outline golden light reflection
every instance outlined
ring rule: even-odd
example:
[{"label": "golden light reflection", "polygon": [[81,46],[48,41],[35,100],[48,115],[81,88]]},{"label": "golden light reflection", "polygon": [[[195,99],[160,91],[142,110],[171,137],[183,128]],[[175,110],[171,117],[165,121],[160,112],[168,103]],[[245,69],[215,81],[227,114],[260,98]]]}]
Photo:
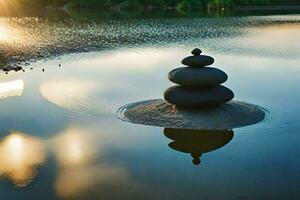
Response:
[{"label": "golden light reflection", "polygon": [[118,193],[117,189],[126,186],[133,186],[133,184],[130,180],[127,171],[122,168],[118,168],[113,166],[103,165],[89,165],[84,167],[67,168],[59,170],[58,176],[55,183],[55,189],[59,197],[63,199],[68,199],[74,197],[80,199],[79,197],[85,197],[81,199],[85,199],[90,195],[93,194],[93,196],[105,196],[105,193],[113,196],[112,191]]},{"label": "golden light reflection", "polygon": [[97,195],[102,195],[106,192],[107,188],[115,188],[129,184],[130,180],[126,171],[122,168],[102,163],[99,159],[99,155],[101,150],[100,139],[87,130],[73,126],[71,126],[54,138],[50,146],[52,147],[58,164],[58,175],[55,182],[55,190],[60,198],[64,199],[75,197],[78,199],[82,197],[86,198],[93,193]]},{"label": "golden light reflection", "polygon": [[22,96],[24,88],[24,81],[21,79],[16,80],[7,82],[0,82],[0,99],[6,98],[9,97],[18,96]]},{"label": "golden light reflection", "polygon": [[247,48],[251,47],[255,48],[271,50],[280,50],[284,52],[289,51],[291,55],[292,54],[296,54],[300,52],[299,39],[298,40],[300,33],[300,25],[298,24],[283,24],[279,25],[267,26],[263,28],[259,27],[251,28],[249,29],[249,33],[255,38],[247,41],[243,41],[243,42],[247,47]]},{"label": "golden light reflection", "polygon": [[36,177],[37,173],[37,167],[43,163],[45,159],[44,146],[42,142],[38,139],[24,134],[19,132],[14,132],[9,135],[3,139],[3,140],[0,144],[0,162],[1,160],[0,169],[0,175],[6,176],[18,187],[24,187],[28,185]]},{"label": "golden light reflection", "polygon": [[64,131],[54,138],[52,147],[54,152],[57,159],[58,164],[64,166],[82,166],[91,161],[97,155],[98,144],[94,142],[94,140],[90,133],[86,130],[75,127],[70,127]]}]

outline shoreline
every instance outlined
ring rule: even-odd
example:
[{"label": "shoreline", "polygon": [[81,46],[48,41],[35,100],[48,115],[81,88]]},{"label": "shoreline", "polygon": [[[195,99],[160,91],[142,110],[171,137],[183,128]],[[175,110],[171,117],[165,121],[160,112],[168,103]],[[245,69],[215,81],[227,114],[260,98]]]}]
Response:
[{"label": "shoreline", "polygon": [[[292,6],[235,6],[234,9],[240,11],[291,11],[298,10],[300,11],[300,5],[294,6],[290,5]],[[300,12],[298,13],[300,14]]]},{"label": "shoreline", "polygon": [[[241,6],[235,5],[227,7],[201,7],[187,8],[179,9],[176,7],[168,7],[164,8],[152,6],[148,6],[142,7],[142,10],[151,12],[152,11],[158,10],[167,11],[178,11],[178,12],[182,10],[185,11],[191,11],[189,12],[205,10],[206,11],[218,11],[229,10],[234,11],[232,10],[247,11],[268,11],[272,10],[277,11],[288,11],[299,10],[300,12],[300,4],[298,5],[276,5],[256,6],[257,5]],[[51,10],[60,10],[64,11],[73,10],[101,10],[106,9],[106,8],[92,7],[71,7],[67,5],[63,6],[47,6],[46,9]],[[131,9],[122,9],[121,7],[115,6],[116,7],[107,8],[107,9],[113,12],[128,11],[133,10]]]}]

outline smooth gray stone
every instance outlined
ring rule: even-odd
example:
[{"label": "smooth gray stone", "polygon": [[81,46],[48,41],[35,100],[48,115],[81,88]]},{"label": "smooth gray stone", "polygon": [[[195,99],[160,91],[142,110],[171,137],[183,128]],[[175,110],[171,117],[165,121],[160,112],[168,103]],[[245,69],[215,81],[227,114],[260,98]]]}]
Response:
[{"label": "smooth gray stone", "polygon": [[197,68],[187,67],[180,67],[182,68],[178,68],[171,71],[168,76],[169,80],[175,83],[183,86],[196,88],[211,87],[222,84],[223,83],[228,79],[228,77],[225,72],[216,68],[206,67]]},{"label": "smooth gray stone", "polygon": [[184,107],[207,108],[215,107],[219,105],[223,104],[233,99],[234,97],[234,93],[229,89],[221,85],[208,89],[200,89],[186,88],[182,86],[174,86],[169,88],[165,91],[164,96],[165,100],[172,104],[174,104],[177,106]]},{"label": "smooth gray stone", "polygon": [[195,56],[190,56],[185,58],[182,60],[182,64],[187,66],[194,67],[202,67],[206,66],[211,65],[214,63],[214,58],[210,57],[211,56],[201,55],[193,55]]}]

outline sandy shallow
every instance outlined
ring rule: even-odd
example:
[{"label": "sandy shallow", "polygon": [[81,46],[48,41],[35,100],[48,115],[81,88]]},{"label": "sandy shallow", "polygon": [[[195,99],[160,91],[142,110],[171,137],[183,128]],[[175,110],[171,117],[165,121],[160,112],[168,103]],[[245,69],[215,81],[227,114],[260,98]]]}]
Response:
[{"label": "sandy shallow", "polygon": [[261,107],[248,103],[236,101],[232,101],[214,109],[201,110],[197,109],[189,110],[181,108],[176,108],[172,105],[161,99],[149,100],[126,105],[122,107],[118,110],[118,117],[123,120],[133,123],[163,127],[172,128],[198,129],[207,130],[223,130],[236,128],[251,125],[262,121],[265,117],[265,111]]}]

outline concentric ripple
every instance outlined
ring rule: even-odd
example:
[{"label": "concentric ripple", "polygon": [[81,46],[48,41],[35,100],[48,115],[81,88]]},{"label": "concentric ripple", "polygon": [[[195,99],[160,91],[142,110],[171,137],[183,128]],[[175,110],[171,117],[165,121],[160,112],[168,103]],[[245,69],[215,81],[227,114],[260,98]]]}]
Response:
[{"label": "concentric ripple", "polygon": [[91,94],[97,90],[101,90],[101,86],[99,86],[96,82],[89,80],[66,79],[64,80],[53,80],[42,83],[40,87],[40,92],[43,98],[52,103],[60,107],[64,108],[72,113],[72,115],[83,115],[84,117],[88,117],[103,116],[103,113],[105,113],[105,107],[101,104],[90,98]]}]

